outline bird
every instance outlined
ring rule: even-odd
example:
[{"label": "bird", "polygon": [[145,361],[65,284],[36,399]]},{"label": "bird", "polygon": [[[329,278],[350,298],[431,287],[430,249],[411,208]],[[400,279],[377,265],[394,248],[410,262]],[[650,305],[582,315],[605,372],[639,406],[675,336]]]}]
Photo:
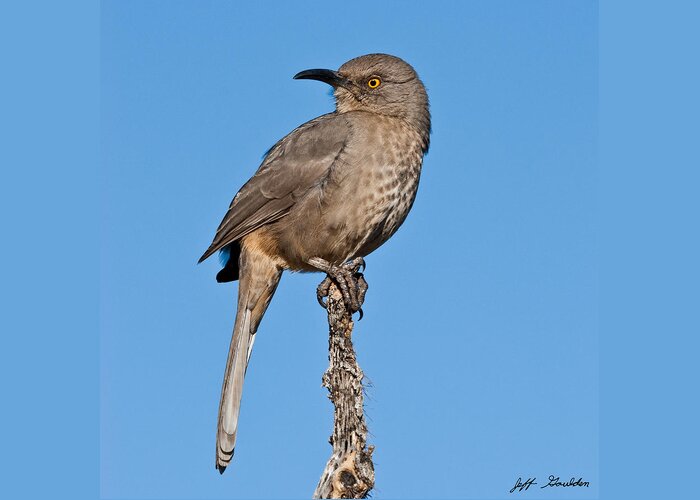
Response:
[{"label": "bird", "polygon": [[200,263],[219,250],[223,267],[215,277],[218,282],[239,281],[236,316],[225,371],[218,414],[215,467],[222,474],[232,460],[236,441],[243,383],[258,327],[284,272],[325,272],[327,277],[317,291],[319,303],[327,292],[329,278],[338,284],[349,311],[362,313],[360,306],[367,287],[359,270],[364,268],[364,258],[388,240],[403,223],[415,200],[424,157],[430,146],[431,120],[427,91],[414,68],[399,57],[375,52],[354,58],[335,69],[311,69],[298,72],[293,78],[297,80],[316,80],[331,85],[335,102],[335,110],[304,123],[280,140],[266,153],[259,168],[235,195],[208,248],[199,259]]}]

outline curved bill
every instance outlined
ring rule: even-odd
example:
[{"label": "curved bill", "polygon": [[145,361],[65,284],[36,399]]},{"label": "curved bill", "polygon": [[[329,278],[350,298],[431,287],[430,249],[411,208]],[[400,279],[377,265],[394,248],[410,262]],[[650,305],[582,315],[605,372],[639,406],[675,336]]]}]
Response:
[{"label": "curved bill", "polygon": [[298,72],[292,79],[309,79],[321,81],[330,85],[335,88],[339,86],[350,90],[352,84],[345,77],[341,76],[338,72],[326,69],[311,69]]}]

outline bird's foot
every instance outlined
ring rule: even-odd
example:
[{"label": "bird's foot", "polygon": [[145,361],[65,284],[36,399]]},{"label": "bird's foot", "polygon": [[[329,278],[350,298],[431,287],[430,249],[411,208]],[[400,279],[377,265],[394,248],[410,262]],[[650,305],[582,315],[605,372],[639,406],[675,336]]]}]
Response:
[{"label": "bird's foot", "polygon": [[361,320],[363,316],[362,306],[368,285],[362,273],[366,267],[365,261],[362,257],[358,257],[339,266],[333,265],[321,258],[311,258],[308,263],[328,275],[326,277],[317,288],[317,300],[322,307],[326,308],[327,306],[323,299],[327,297],[332,283],[337,285],[342,295],[346,308],[352,313],[359,312]]}]

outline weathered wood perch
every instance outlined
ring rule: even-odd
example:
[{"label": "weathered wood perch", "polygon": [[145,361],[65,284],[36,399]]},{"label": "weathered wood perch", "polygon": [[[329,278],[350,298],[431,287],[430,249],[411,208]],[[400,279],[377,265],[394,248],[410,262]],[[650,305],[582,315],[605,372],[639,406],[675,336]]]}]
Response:
[{"label": "weathered wood perch", "polygon": [[351,314],[347,309],[340,291],[335,283],[331,283],[326,302],[329,326],[329,367],[323,376],[323,386],[329,390],[329,399],[334,403],[334,429],[329,441],[333,448],[333,452],[324,470],[313,496],[314,499],[337,498],[366,498],[374,485],[374,466],[372,460],[373,446],[366,446],[367,429],[363,412],[363,373],[358,365],[351,338],[354,325]]}]

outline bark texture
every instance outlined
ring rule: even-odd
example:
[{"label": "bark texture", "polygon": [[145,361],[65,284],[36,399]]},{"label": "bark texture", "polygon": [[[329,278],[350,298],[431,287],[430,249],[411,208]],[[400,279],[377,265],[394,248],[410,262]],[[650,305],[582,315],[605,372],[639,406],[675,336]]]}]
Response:
[{"label": "bark texture", "polygon": [[347,310],[341,293],[333,282],[328,290],[327,305],[329,328],[329,367],[323,376],[323,386],[329,390],[329,399],[334,403],[334,429],[329,441],[334,449],[324,471],[312,498],[366,498],[374,485],[374,466],[372,460],[373,446],[366,445],[367,429],[363,411],[363,373],[358,365],[351,338],[354,324],[351,313]]}]

